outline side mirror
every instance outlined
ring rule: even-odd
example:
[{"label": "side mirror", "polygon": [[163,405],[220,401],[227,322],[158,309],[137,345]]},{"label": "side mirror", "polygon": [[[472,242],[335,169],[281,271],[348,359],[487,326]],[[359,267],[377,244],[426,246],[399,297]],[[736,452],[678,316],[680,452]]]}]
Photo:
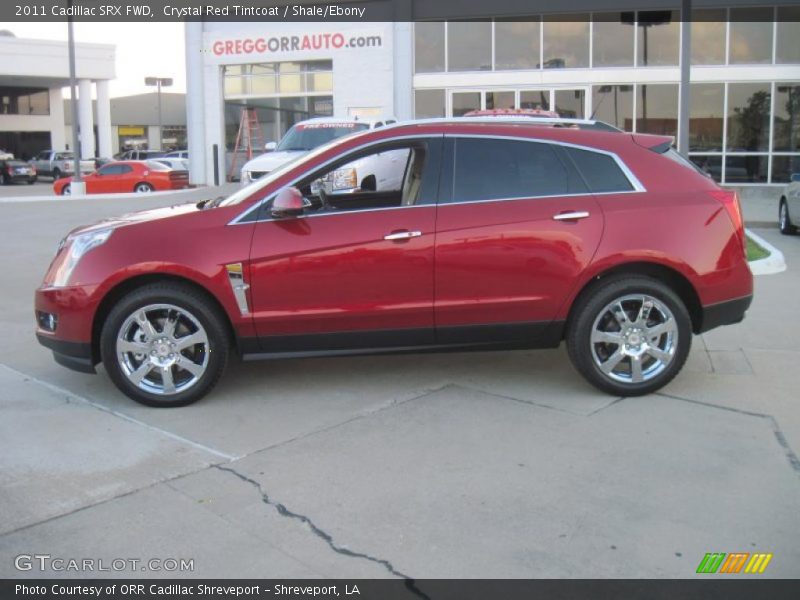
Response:
[{"label": "side mirror", "polygon": [[267,142],[264,147],[266,152],[270,152],[275,151],[276,147],[277,147],[277,143],[273,141],[269,142]]},{"label": "side mirror", "polygon": [[791,176],[791,182],[800,182],[800,173],[793,173]]},{"label": "side mirror", "polygon": [[299,190],[295,187],[287,187],[280,190],[273,201],[271,211],[273,217],[278,218],[295,217],[303,214],[304,207],[303,196]]}]

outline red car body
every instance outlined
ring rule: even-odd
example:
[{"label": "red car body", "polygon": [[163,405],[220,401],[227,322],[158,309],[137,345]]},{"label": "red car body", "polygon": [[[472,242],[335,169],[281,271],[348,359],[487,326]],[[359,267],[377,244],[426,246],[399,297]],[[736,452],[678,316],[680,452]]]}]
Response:
[{"label": "red car body", "polygon": [[[279,357],[427,349],[555,347],[567,334],[585,295],[599,282],[642,276],[668,287],[686,308],[694,334],[741,320],[752,299],[753,279],[745,258],[743,226],[737,198],[685,164],[663,155],[670,138],[511,123],[460,119],[402,124],[341,138],[240,192],[240,201],[213,207],[190,204],[132,214],[75,231],[71,235],[112,228],[114,233],[99,247],[84,254],[66,283],[54,285],[69,258],[69,243],[56,255],[35,297],[39,342],[52,349],[59,363],[89,373],[101,359],[100,341],[105,322],[116,303],[138,287],[158,281],[190,286],[217,308],[239,354],[248,357]],[[547,194],[472,202],[453,201],[453,148],[464,139],[534,142],[556,148],[594,150],[616,160],[633,187],[623,192]],[[282,218],[264,212],[275,193],[328,163],[381,144],[427,139],[435,195],[413,205]],[[237,289],[230,275],[238,268],[244,285]]]},{"label": "red car body", "polygon": [[[171,170],[166,166],[154,161],[114,161],[105,164],[96,171],[83,177],[86,188],[86,193],[92,194],[113,193],[123,193],[178,190],[189,187],[188,172],[177,170]],[[65,177],[55,181],[53,185],[54,192],[58,195],[68,195],[72,177]]]}]

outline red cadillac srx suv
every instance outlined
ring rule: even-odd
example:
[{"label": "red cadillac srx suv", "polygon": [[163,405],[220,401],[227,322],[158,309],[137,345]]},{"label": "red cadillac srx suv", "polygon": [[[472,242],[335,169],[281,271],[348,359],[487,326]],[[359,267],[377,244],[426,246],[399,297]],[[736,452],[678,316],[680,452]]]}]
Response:
[{"label": "red cadillac srx suv", "polygon": [[[62,241],[35,298],[36,335],[62,365],[91,374],[100,361],[121,392],[152,407],[191,404],[212,390],[233,353],[245,359],[443,350],[557,347],[564,340],[574,366],[590,383],[610,394],[633,397],[660,389],[678,373],[687,358],[693,334],[740,321],[752,300],[753,280],[745,258],[743,221],[736,195],[717,186],[671,149],[671,138],[600,130],[592,123],[561,125],[558,120],[459,119],[407,122],[338,139],[278,169],[228,197],[136,213],[75,229]],[[382,178],[396,183],[352,187],[364,158],[385,161]]]}]

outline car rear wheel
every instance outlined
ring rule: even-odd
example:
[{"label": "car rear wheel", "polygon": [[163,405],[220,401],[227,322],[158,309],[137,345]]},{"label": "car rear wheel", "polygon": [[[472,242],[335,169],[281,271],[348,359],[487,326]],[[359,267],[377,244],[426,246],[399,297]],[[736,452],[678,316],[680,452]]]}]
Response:
[{"label": "car rear wheel", "polygon": [[673,379],[682,368],[690,349],[692,332],[690,319],[684,303],[670,288],[657,280],[644,277],[624,277],[600,282],[579,300],[573,312],[575,316],[567,332],[567,349],[574,366],[594,386],[608,393],[621,396],[638,396],[656,391]]},{"label": "car rear wheel", "polygon": [[67,184],[62,187],[61,191],[61,195],[71,195],[71,184]]},{"label": "car rear wheel", "polygon": [[230,346],[228,333],[218,309],[202,294],[187,286],[170,283],[162,283],[145,286],[125,296],[112,308],[101,333],[101,354],[104,365],[115,385],[124,393],[137,402],[154,407],[174,407],[188,405],[200,399],[216,385],[226,366]]},{"label": "car rear wheel", "polygon": [[781,233],[785,235],[791,235],[795,233],[797,229],[792,223],[790,217],[787,203],[785,198],[781,198],[779,209],[779,228]]},{"label": "car rear wheel", "polygon": [[141,182],[136,184],[134,188],[134,193],[148,193],[152,192],[154,188],[151,184],[145,182]]}]

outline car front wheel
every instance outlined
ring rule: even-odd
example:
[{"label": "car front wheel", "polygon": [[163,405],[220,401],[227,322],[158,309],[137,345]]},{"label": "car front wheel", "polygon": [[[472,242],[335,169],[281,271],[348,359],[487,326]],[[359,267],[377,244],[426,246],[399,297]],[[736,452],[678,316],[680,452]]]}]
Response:
[{"label": "car front wheel", "polygon": [[199,400],[216,385],[226,365],[229,352],[229,337],[223,319],[216,307],[201,293],[188,286],[170,283],[158,283],[143,287],[125,296],[112,308],[101,333],[101,354],[104,365],[115,385],[124,393],[136,401],[149,406],[172,407],[187,405]]},{"label": "car front wheel", "polygon": [[659,281],[644,277],[627,277],[601,281],[577,302],[567,335],[567,349],[574,366],[594,386],[608,393],[621,396],[639,396],[656,391],[673,379],[682,368],[690,349],[692,332],[690,318],[683,302],[670,288]]},{"label": "car front wheel", "polygon": [[791,221],[786,200],[782,197],[779,207],[779,228],[781,233],[785,235],[791,235],[796,232],[796,228]]}]

